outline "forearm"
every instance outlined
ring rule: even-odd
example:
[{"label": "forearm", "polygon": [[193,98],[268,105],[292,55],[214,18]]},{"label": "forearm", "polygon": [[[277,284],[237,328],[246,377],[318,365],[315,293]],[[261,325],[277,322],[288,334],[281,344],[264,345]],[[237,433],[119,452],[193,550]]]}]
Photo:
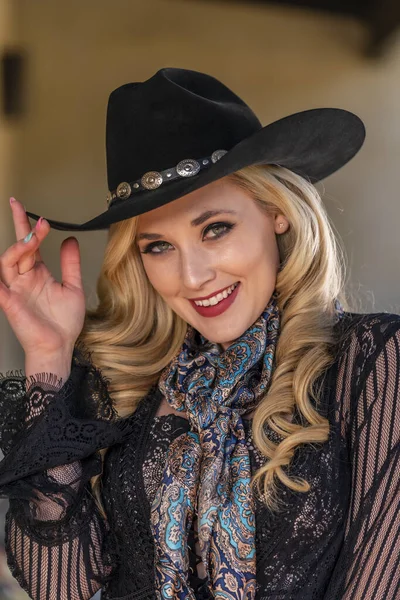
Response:
[{"label": "forearm", "polygon": [[[11,572],[32,600],[89,600],[101,588],[104,577],[111,572],[103,566],[102,542],[106,526],[97,513],[89,496],[85,496],[77,507],[73,517],[66,522],[50,522],[47,527],[36,527],[36,522],[17,512],[14,503],[10,503],[6,519],[5,534],[5,548]],[[67,570],[63,565],[68,565]]]},{"label": "forearm", "polygon": [[[110,433],[107,421],[111,402],[106,385],[86,360],[65,351],[52,354],[38,349],[35,356],[25,354],[25,374],[0,379],[0,425],[0,440],[7,451],[0,465],[0,497],[10,498],[10,506],[7,516],[7,554],[12,573],[31,597],[36,600],[68,599],[87,600],[101,587],[104,576],[109,574],[110,567],[103,567],[102,538],[107,525],[95,505],[90,485],[92,477],[101,473],[102,467],[98,449],[110,446]],[[90,424],[92,435],[81,436],[79,432]],[[26,380],[31,386],[27,394],[24,389]],[[67,574],[58,566],[68,564]]]}]

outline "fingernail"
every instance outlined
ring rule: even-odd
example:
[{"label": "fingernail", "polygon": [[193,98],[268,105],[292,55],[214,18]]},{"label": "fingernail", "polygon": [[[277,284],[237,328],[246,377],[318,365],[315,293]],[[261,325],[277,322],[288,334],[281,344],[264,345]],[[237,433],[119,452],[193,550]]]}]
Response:
[{"label": "fingernail", "polygon": [[39,228],[43,220],[43,217],[40,217],[35,227],[36,229],[40,229]]},{"label": "fingernail", "polygon": [[31,239],[33,234],[32,230],[23,240],[24,243],[28,243]]},{"label": "fingernail", "polygon": [[10,200],[10,204],[11,206],[14,201],[15,203],[15,198],[11,197],[10,196],[9,202]]}]

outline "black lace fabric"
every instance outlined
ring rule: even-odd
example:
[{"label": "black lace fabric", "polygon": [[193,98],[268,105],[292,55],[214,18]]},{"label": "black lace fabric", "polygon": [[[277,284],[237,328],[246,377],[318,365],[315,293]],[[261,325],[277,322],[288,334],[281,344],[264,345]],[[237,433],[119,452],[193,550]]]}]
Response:
[{"label": "black lace fabric", "polygon": [[336,407],[335,417],[348,441],[348,449],[351,466],[351,489],[343,548],[338,558],[327,593],[329,598],[342,598],[348,600],[363,598],[381,600],[400,599],[400,317],[394,314],[393,322],[389,316],[367,318],[361,325],[358,339],[353,337],[339,372],[338,390],[340,394]]},{"label": "black lace fabric", "polygon": [[4,454],[0,477],[0,496],[9,498],[10,507],[6,515],[5,536],[8,564],[14,577],[32,598],[64,600],[91,598],[107,578],[112,569],[102,554],[102,542],[108,526],[96,506],[88,484],[90,478],[101,472],[101,458],[96,449],[113,441],[107,430],[107,423],[115,420],[115,412],[106,390],[106,382],[92,366],[83,350],[75,348],[71,376],[64,384],[51,373],[42,373],[27,379],[21,372],[2,375],[0,381],[1,425],[0,446]]},{"label": "black lace fabric", "polygon": [[[155,388],[144,398],[133,416],[119,420],[107,389],[107,381],[91,363],[89,354],[76,348],[70,377],[63,385],[51,374],[38,374],[28,383],[22,373],[0,375],[0,446],[5,455],[0,464],[0,496],[11,499],[6,519],[6,549],[10,571],[33,600],[88,600],[101,587],[103,600],[155,600],[153,561],[154,552],[149,520],[150,504],[162,474],[167,446],[188,427],[184,419],[175,415],[155,417],[161,398]],[[278,516],[271,514],[258,498],[256,516],[257,600],[400,600],[400,316],[391,314],[357,315],[347,312],[339,327],[337,359],[324,378],[320,412],[328,418],[331,426],[329,440],[323,445],[305,445],[296,451],[291,466],[291,475],[305,478],[312,485],[309,493],[295,493],[280,485],[285,508]],[[102,498],[108,519],[100,514],[91,491],[90,478],[102,470],[99,449],[109,447],[103,469]],[[196,573],[195,531],[190,533],[192,580],[197,599],[211,597],[203,580]],[[265,459],[253,445],[250,420],[245,428],[254,472]],[[267,428],[268,435],[277,435]]]}]

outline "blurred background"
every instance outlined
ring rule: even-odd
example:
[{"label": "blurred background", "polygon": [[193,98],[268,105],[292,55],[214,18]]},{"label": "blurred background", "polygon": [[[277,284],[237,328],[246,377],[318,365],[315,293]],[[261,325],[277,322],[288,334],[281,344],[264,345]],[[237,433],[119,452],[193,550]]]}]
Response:
[{"label": "blurred background", "polygon": [[[341,107],[357,113],[367,125],[367,138],[363,149],[348,165],[319,184],[329,214],[346,250],[348,265],[348,291],[354,297],[354,312],[400,311],[400,197],[400,0],[296,0],[281,2],[226,0],[71,0],[0,0],[0,254],[15,241],[8,197],[15,196],[26,208],[47,218],[83,222],[106,209],[105,114],[109,92],[124,83],[145,80],[166,65],[208,72],[223,81],[251,106],[263,124],[301,110],[320,107]],[[80,243],[84,283],[88,306],[96,305],[96,281],[102,260],[107,235],[106,231],[75,234]],[[0,372],[24,368],[23,352],[5,318],[0,313]],[[52,230],[43,246],[42,256],[55,276],[60,278],[59,249],[62,240],[74,234]],[[11,577],[0,547],[0,600],[27,598]],[[6,500],[0,500],[2,519],[7,508]]]}]

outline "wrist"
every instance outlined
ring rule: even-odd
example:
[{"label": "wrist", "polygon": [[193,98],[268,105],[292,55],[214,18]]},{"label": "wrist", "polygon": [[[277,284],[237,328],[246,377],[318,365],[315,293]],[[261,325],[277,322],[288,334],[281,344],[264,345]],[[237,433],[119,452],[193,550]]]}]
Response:
[{"label": "wrist", "polygon": [[62,383],[65,383],[69,376],[71,369],[72,353],[55,353],[48,355],[37,352],[34,356],[26,355],[25,358],[25,374],[28,380],[31,376],[35,376],[41,373],[52,374],[58,379],[62,379]]}]

